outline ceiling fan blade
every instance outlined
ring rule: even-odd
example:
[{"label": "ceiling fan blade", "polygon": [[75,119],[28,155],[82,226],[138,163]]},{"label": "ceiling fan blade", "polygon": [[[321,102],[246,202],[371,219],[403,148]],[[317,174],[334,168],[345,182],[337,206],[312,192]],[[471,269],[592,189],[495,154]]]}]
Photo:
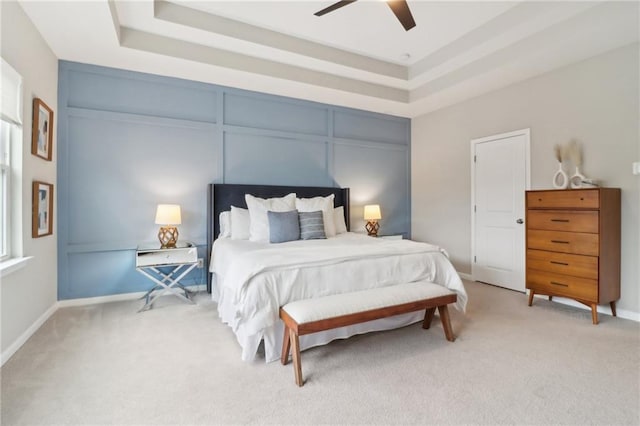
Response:
[{"label": "ceiling fan blade", "polygon": [[405,29],[407,31],[416,26],[415,22],[406,0],[388,0],[387,3],[391,9]]},{"label": "ceiling fan blade", "polygon": [[322,16],[328,13],[340,8],[348,5],[358,0],[342,0],[327,7],[313,14],[316,16]]}]

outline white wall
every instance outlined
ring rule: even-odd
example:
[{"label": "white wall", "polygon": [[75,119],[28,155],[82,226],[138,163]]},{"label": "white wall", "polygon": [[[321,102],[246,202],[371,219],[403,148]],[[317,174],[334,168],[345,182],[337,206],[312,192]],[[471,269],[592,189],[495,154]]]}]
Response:
[{"label": "white wall", "polygon": [[[1,23],[1,56],[23,76],[23,135],[22,156],[23,160],[22,175],[22,211],[21,218],[13,218],[12,231],[21,225],[22,241],[22,255],[34,257],[24,267],[4,277],[0,283],[1,323],[1,347],[3,360],[23,341],[27,334],[55,309],[57,298],[57,245],[56,228],[57,216],[54,203],[54,235],[33,239],[31,235],[31,186],[33,180],[39,180],[54,184],[54,196],[56,188],[56,141],[57,123],[56,119],[57,101],[58,60],[20,6],[15,1],[1,1],[0,5]],[[33,97],[39,97],[54,110],[54,138],[53,161],[48,162],[31,154],[32,101]]]},{"label": "white wall", "polygon": [[582,143],[584,159],[582,173],[588,177],[600,180],[608,187],[622,188],[622,294],[618,308],[640,313],[639,270],[640,256],[639,245],[640,177],[632,175],[631,163],[640,159],[639,102],[639,44],[633,44],[426,115],[412,119],[412,238],[444,246],[451,255],[453,263],[460,272],[470,273],[471,232],[470,201],[470,139],[526,128],[531,128],[531,189],[551,188],[552,177],[557,168],[552,146],[575,138]]}]

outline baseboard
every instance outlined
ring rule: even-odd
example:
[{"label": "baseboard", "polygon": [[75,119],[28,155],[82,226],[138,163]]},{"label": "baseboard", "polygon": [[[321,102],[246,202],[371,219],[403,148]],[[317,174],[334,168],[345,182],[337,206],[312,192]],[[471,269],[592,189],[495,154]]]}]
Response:
[{"label": "baseboard", "polygon": [[[69,307],[82,306],[106,303],[120,301],[133,300],[138,299],[144,296],[147,292],[135,292],[133,293],[127,293],[95,297],[63,300],[58,301],[58,307],[62,308]],[[187,288],[192,291],[202,291],[206,290],[206,284],[199,284],[201,285],[188,286]]]},{"label": "baseboard", "polygon": [[57,303],[60,308],[82,306],[106,303],[119,301],[123,301],[136,299],[140,298],[146,294],[146,292],[135,292],[133,293],[126,293],[113,295],[83,298],[62,300]]},{"label": "baseboard", "polygon": [[[628,319],[633,321],[640,322],[640,313],[632,311],[617,308],[616,311],[617,317]],[[556,297],[551,301],[566,305],[579,308],[585,310],[590,310],[590,308],[582,304],[571,299]],[[608,315],[612,315],[611,308],[607,305],[598,305],[597,312]],[[470,274],[462,273],[458,272],[458,275],[465,280],[474,281]],[[548,299],[549,296],[537,294],[533,297]],[[528,294],[528,290],[524,293]]]},{"label": "baseboard", "polygon": [[[72,299],[59,301],[55,303],[46,311],[1,354],[1,362],[0,366],[5,364],[27,341],[59,308],[90,305],[111,302],[129,300],[133,300],[144,296],[147,292],[136,292],[134,293],[129,293],[78,299]],[[197,292],[206,290],[206,284],[199,284],[201,285],[188,286],[189,289]]]},{"label": "baseboard", "polygon": [[[87,298],[65,300],[56,302],[45,312],[1,354],[1,365],[4,365],[49,318],[60,308],[76,306],[81,306],[128,300],[133,300],[144,296],[147,292],[136,292],[134,293],[129,293]],[[617,316],[622,318],[640,322],[640,313],[617,308]],[[586,310],[591,309],[584,305],[570,299],[556,298],[554,302]],[[607,306],[599,305],[597,309],[599,313],[611,315],[611,309]],[[194,291],[202,291],[206,290],[206,284],[202,284],[188,287]],[[468,274],[464,273],[458,273],[461,278],[473,281],[472,277]],[[548,296],[541,295],[535,295],[535,297],[546,298]]]},{"label": "baseboard", "polygon": [[473,279],[471,275],[466,273],[457,272],[460,277],[461,278],[466,280],[473,281]]},{"label": "baseboard", "polygon": [[1,365],[4,365],[26,342],[57,310],[58,308],[58,303],[54,303],[51,307],[46,310],[37,320],[14,341],[1,355]]},{"label": "baseboard", "polygon": [[[573,300],[560,297],[554,297],[552,301],[557,303],[590,311],[592,309],[581,303],[577,302]],[[617,317],[632,320],[640,323],[640,313],[622,309],[617,308],[616,311]],[[597,312],[601,314],[612,315],[611,308],[607,305],[598,305]],[[548,296],[544,295],[540,295],[536,294],[534,297],[538,298],[542,298],[548,300]]]}]

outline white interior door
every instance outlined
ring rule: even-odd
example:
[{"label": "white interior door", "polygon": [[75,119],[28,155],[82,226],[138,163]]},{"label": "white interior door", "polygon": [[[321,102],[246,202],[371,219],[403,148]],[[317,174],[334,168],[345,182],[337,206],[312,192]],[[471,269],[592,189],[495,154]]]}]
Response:
[{"label": "white interior door", "polygon": [[472,273],[474,280],[480,281],[519,291],[525,292],[525,191],[529,186],[529,129],[478,139],[472,141],[472,247]]}]

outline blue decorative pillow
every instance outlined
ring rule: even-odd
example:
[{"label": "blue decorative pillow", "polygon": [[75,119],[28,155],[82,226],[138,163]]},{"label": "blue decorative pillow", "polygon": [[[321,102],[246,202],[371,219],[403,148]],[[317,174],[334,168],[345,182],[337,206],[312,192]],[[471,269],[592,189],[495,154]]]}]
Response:
[{"label": "blue decorative pillow", "polygon": [[322,211],[315,211],[313,212],[299,212],[300,233],[300,237],[302,240],[319,239],[324,239],[326,238]]},{"label": "blue decorative pillow", "polygon": [[292,211],[280,212],[268,211],[267,214],[269,225],[269,239],[270,243],[279,243],[296,240],[300,239],[300,228],[298,214],[298,210],[290,210]]}]

